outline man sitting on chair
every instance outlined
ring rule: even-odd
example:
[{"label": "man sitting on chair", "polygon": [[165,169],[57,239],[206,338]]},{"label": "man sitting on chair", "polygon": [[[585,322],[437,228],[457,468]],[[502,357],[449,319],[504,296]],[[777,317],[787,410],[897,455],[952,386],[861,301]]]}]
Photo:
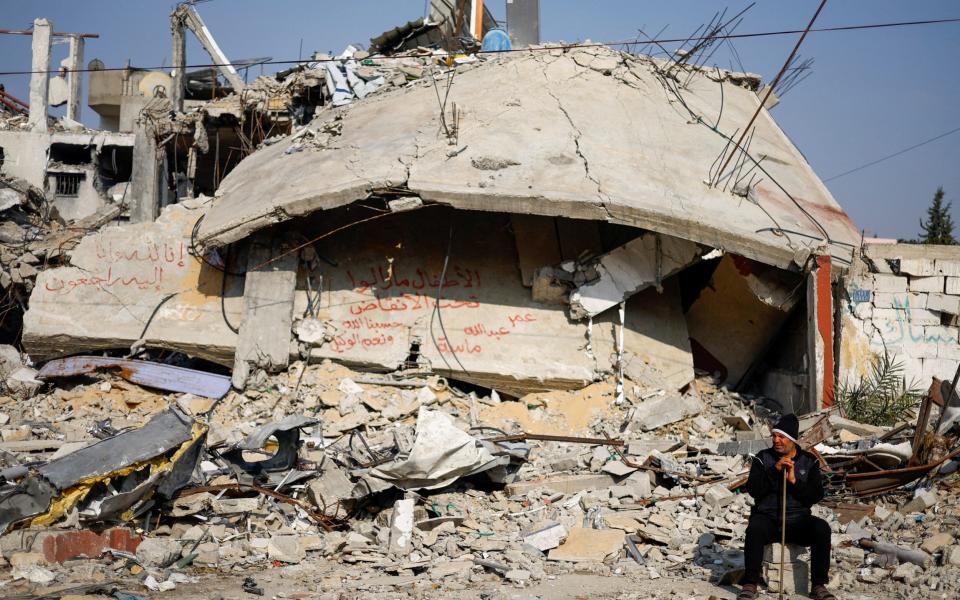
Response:
[{"label": "man sitting on chair", "polygon": [[799,422],[795,415],[790,414],[782,417],[776,424],[772,433],[773,447],[761,451],[754,456],[746,488],[754,502],[746,532],[745,549],[745,571],[742,588],[737,600],[751,600],[758,597],[757,585],[762,581],[761,568],[765,545],[781,541],[781,522],[784,517],[782,504],[784,479],[786,484],[785,529],[787,543],[811,547],[811,597],[817,600],[837,600],[826,588],[830,560],[831,530],[826,521],[811,515],[811,506],[823,499],[824,493],[818,459],[798,446]]}]

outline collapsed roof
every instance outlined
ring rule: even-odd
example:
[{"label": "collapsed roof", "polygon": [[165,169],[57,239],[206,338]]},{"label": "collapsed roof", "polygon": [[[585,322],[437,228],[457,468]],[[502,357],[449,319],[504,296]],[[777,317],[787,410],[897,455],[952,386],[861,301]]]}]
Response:
[{"label": "collapsed roof", "polygon": [[440,73],[422,82],[371,97],[346,108],[328,110],[306,128],[249,156],[223,181],[214,206],[198,230],[198,240],[209,247],[233,243],[266,226],[391,191],[420,196],[423,201],[447,204],[458,209],[534,214],[608,221],[677,236],[783,268],[796,268],[811,252],[830,253],[843,268],[860,236],[855,226],[766,110],[760,111],[746,153],[736,152],[724,173],[714,173],[759,104],[754,80],[730,72],[679,72],[656,60],[600,48],[540,49],[489,58],[453,74]]}]

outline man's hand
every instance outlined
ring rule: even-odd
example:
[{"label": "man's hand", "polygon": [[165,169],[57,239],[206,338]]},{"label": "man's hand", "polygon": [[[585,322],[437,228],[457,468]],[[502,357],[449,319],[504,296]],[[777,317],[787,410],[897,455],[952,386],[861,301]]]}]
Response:
[{"label": "man's hand", "polygon": [[796,484],[796,481],[794,467],[794,463],[791,458],[784,456],[777,461],[775,468],[779,471],[783,471],[785,468],[785,475],[788,482],[792,484]]}]

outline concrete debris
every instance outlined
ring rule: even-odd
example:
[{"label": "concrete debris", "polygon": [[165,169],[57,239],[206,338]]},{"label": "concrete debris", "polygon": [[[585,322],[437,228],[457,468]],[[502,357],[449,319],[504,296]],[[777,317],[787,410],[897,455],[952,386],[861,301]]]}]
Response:
[{"label": "concrete debris", "polygon": [[562,524],[554,522],[548,522],[535,524],[528,531],[521,533],[524,543],[533,547],[543,552],[556,548],[567,538],[568,533],[566,529]]},{"label": "concrete debris", "polygon": [[577,527],[570,530],[568,537],[560,546],[550,551],[549,559],[553,561],[576,562],[602,562],[608,557],[620,551],[624,543],[624,536],[621,530],[602,530],[582,528]]},{"label": "concrete debris", "polygon": [[662,281],[671,275],[691,265],[699,256],[701,252],[699,245],[684,240],[657,234],[646,234],[597,258],[595,262],[577,267],[590,274],[589,280],[570,294],[570,314],[575,319],[593,317],[619,304],[634,294],[648,287],[662,288]]},{"label": "concrete debris", "polygon": [[[211,570],[225,576],[235,570],[248,574],[270,565],[310,569],[348,589],[401,589],[404,572],[418,573],[447,593],[502,581],[526,587],[584,570],[607,575],[622,571],[644,579],[698,578],[719,581],[743,571],[742,538],[750,507],[745,494],[736,493],[747,471],[741,459],[717,454],[718,440],[733,439],[745,423],[763,424],[773,416],[760,402],[725,390],[706,376],[694,380],[698,412],[648,431],[637,425],[639,408],[672,396],[628,382],[625,406],[613,404],[614,387],[609,384],[571,394],[570,405],[558,394],[530,394],[520,399],[464,394],[433,379],[373,377],[330,362],[312,365],[294,363],[286,373],[266,376],[262,384],[229,393],[209,412],[209,428],[190,480],[172,496],[153,495],[151,528],[130,552],[145,587],[159,592],[197,585],[183,578]],[[882,595],[910,580],[923,587],[936,577],[941,590],[953,590],[948,569],[957,569],[958,545],[948,528],[957,506],[953,495],[938,495],[935,513],[928,507],[924,520],[895,510],[896,504],[884,499],[871,511],[816,509],[833,525],[839,590],[875,590]],[[16,556],[46,549],[47,528],[17,529],[0,538],[1,553],[18,564],[21,580],[73,582],[74,570],[41,554],[30,561]],[[591,444],[541,440],[493,441],[538,424],[557,437],[572,430],[593,437],[627,438],[621,444]],[[105,397],[120,392],[132,398],[135,384],[107,374],[72,391],[83,398],[86,387]],[[788,546],[787,589],[805,590],[808,558]],[[363,411],[366,427],[340,438],[329,425],[341,411]],[[85,560],[105,573],[114,567],[99,558],[102,546],[128,547],[97,538]],[[780,579],[776,547],[763,565],[772,590]],[[542,403],[555,395],[565,419],[562,430]],[[892,572],[896,555],[927,566]],[[77,526],[85,527],[93,513],[89,499],[79,507]],[[843,451],[840,429],[821,442]],[[97,513],[121,521],[130,517],[100,507]],[[144,398],[136,406],[163,413],[160,406]],[[394,408],[415,401],[430,404],[411,411]],[[576,406],[595,406],[581,422]],[[844,526],[838,520],[840,514],[861,515]],[[190,403],[190,395],[174,391],[180,405]],[[22,423],[20,411],[10,411],[10,424]],[[83,404],[60,391],[62,397],[82,411]],[[819,421],[805,418],[808,437]],[[257,575],[251,589],[270,585]],[[72,518],[66,510],[58,519],[69,527]],[[417,488],[401,499],[396,488]],[[852,444],[865,445],[876,438],[867,436]],[[622,422],[635,425],[620,433]]]},{"label": "concrete debris", "polygon": [[666,396],[659,398],[645,401],[637,406],[637,411],[634,416],[634,423],[643,431],[650,431],[701,413],[702,407],[700,400],[693,395],[681,395],[679,396]]}]

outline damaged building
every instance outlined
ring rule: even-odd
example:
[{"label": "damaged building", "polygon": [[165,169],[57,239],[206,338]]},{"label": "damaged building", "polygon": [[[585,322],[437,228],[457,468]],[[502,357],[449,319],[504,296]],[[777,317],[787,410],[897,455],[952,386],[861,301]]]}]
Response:
[{"label": "damaged building", "polygon": [[[575,388],[613,372],[641,377],[647,368],[666,377],[675,391],[692,382],[695,368],[721,373],[730,386],[774,389],[796,409],[818,409],[834,373],[831,281],[848,268],[859,233],[768,113],[762,113],[748,153],[739,153],[727,173],[710,173],[731,143],[720,131],[748,118],[757,105],[757,78],[735,73],[692,73],[683,90],[676,86],[668,64],[598,48],[501,56],[459,67],[456,73],[389,90],[352,105],[328,108],[296,132],[257,151],[228,174],[210,203],[175,207],[159,221],[85,240],[71,269],[45,271],[26,318],[25,344],[33,356],[51,357],[71,348],[104,349],[133,345],[152,313],[142,343],[186,351],[233,366],[237,384],[245,364],[277,371],[302,355],[378,370],[421,369],[510,393]],[[109,335],[67,315],[73,301],[119,316]],[[482,94],[493,85],[508,91],[494,100]],[[153,251],[157,248],[173,248],[173,260]],[[208,340],[204,350],[182,336]]]},{"label": "damaged building", "polygon": [[[133,135],[87,130],[77,121],[81,102],[81,75],[73,71],[82,64],[85,38],[97,36],[93,34],[56,34],[69,40],[69,56],[62,62],[68,73],[50,78],[45,71],[50,70],[52,25],[47,19],[38,19],[34,24],[32,40],[34,75],[31,80],[29,103],[9,104],[13,109],[0,125],[0,152],[3,174],[20,179],[42,190],[63,219],[76,220],[91,216],[106,203],[122,203],[131,174],[132,165]],[[54,120],[48,118],[48,107],[67,104],[67,114],[64,119]]]}]

